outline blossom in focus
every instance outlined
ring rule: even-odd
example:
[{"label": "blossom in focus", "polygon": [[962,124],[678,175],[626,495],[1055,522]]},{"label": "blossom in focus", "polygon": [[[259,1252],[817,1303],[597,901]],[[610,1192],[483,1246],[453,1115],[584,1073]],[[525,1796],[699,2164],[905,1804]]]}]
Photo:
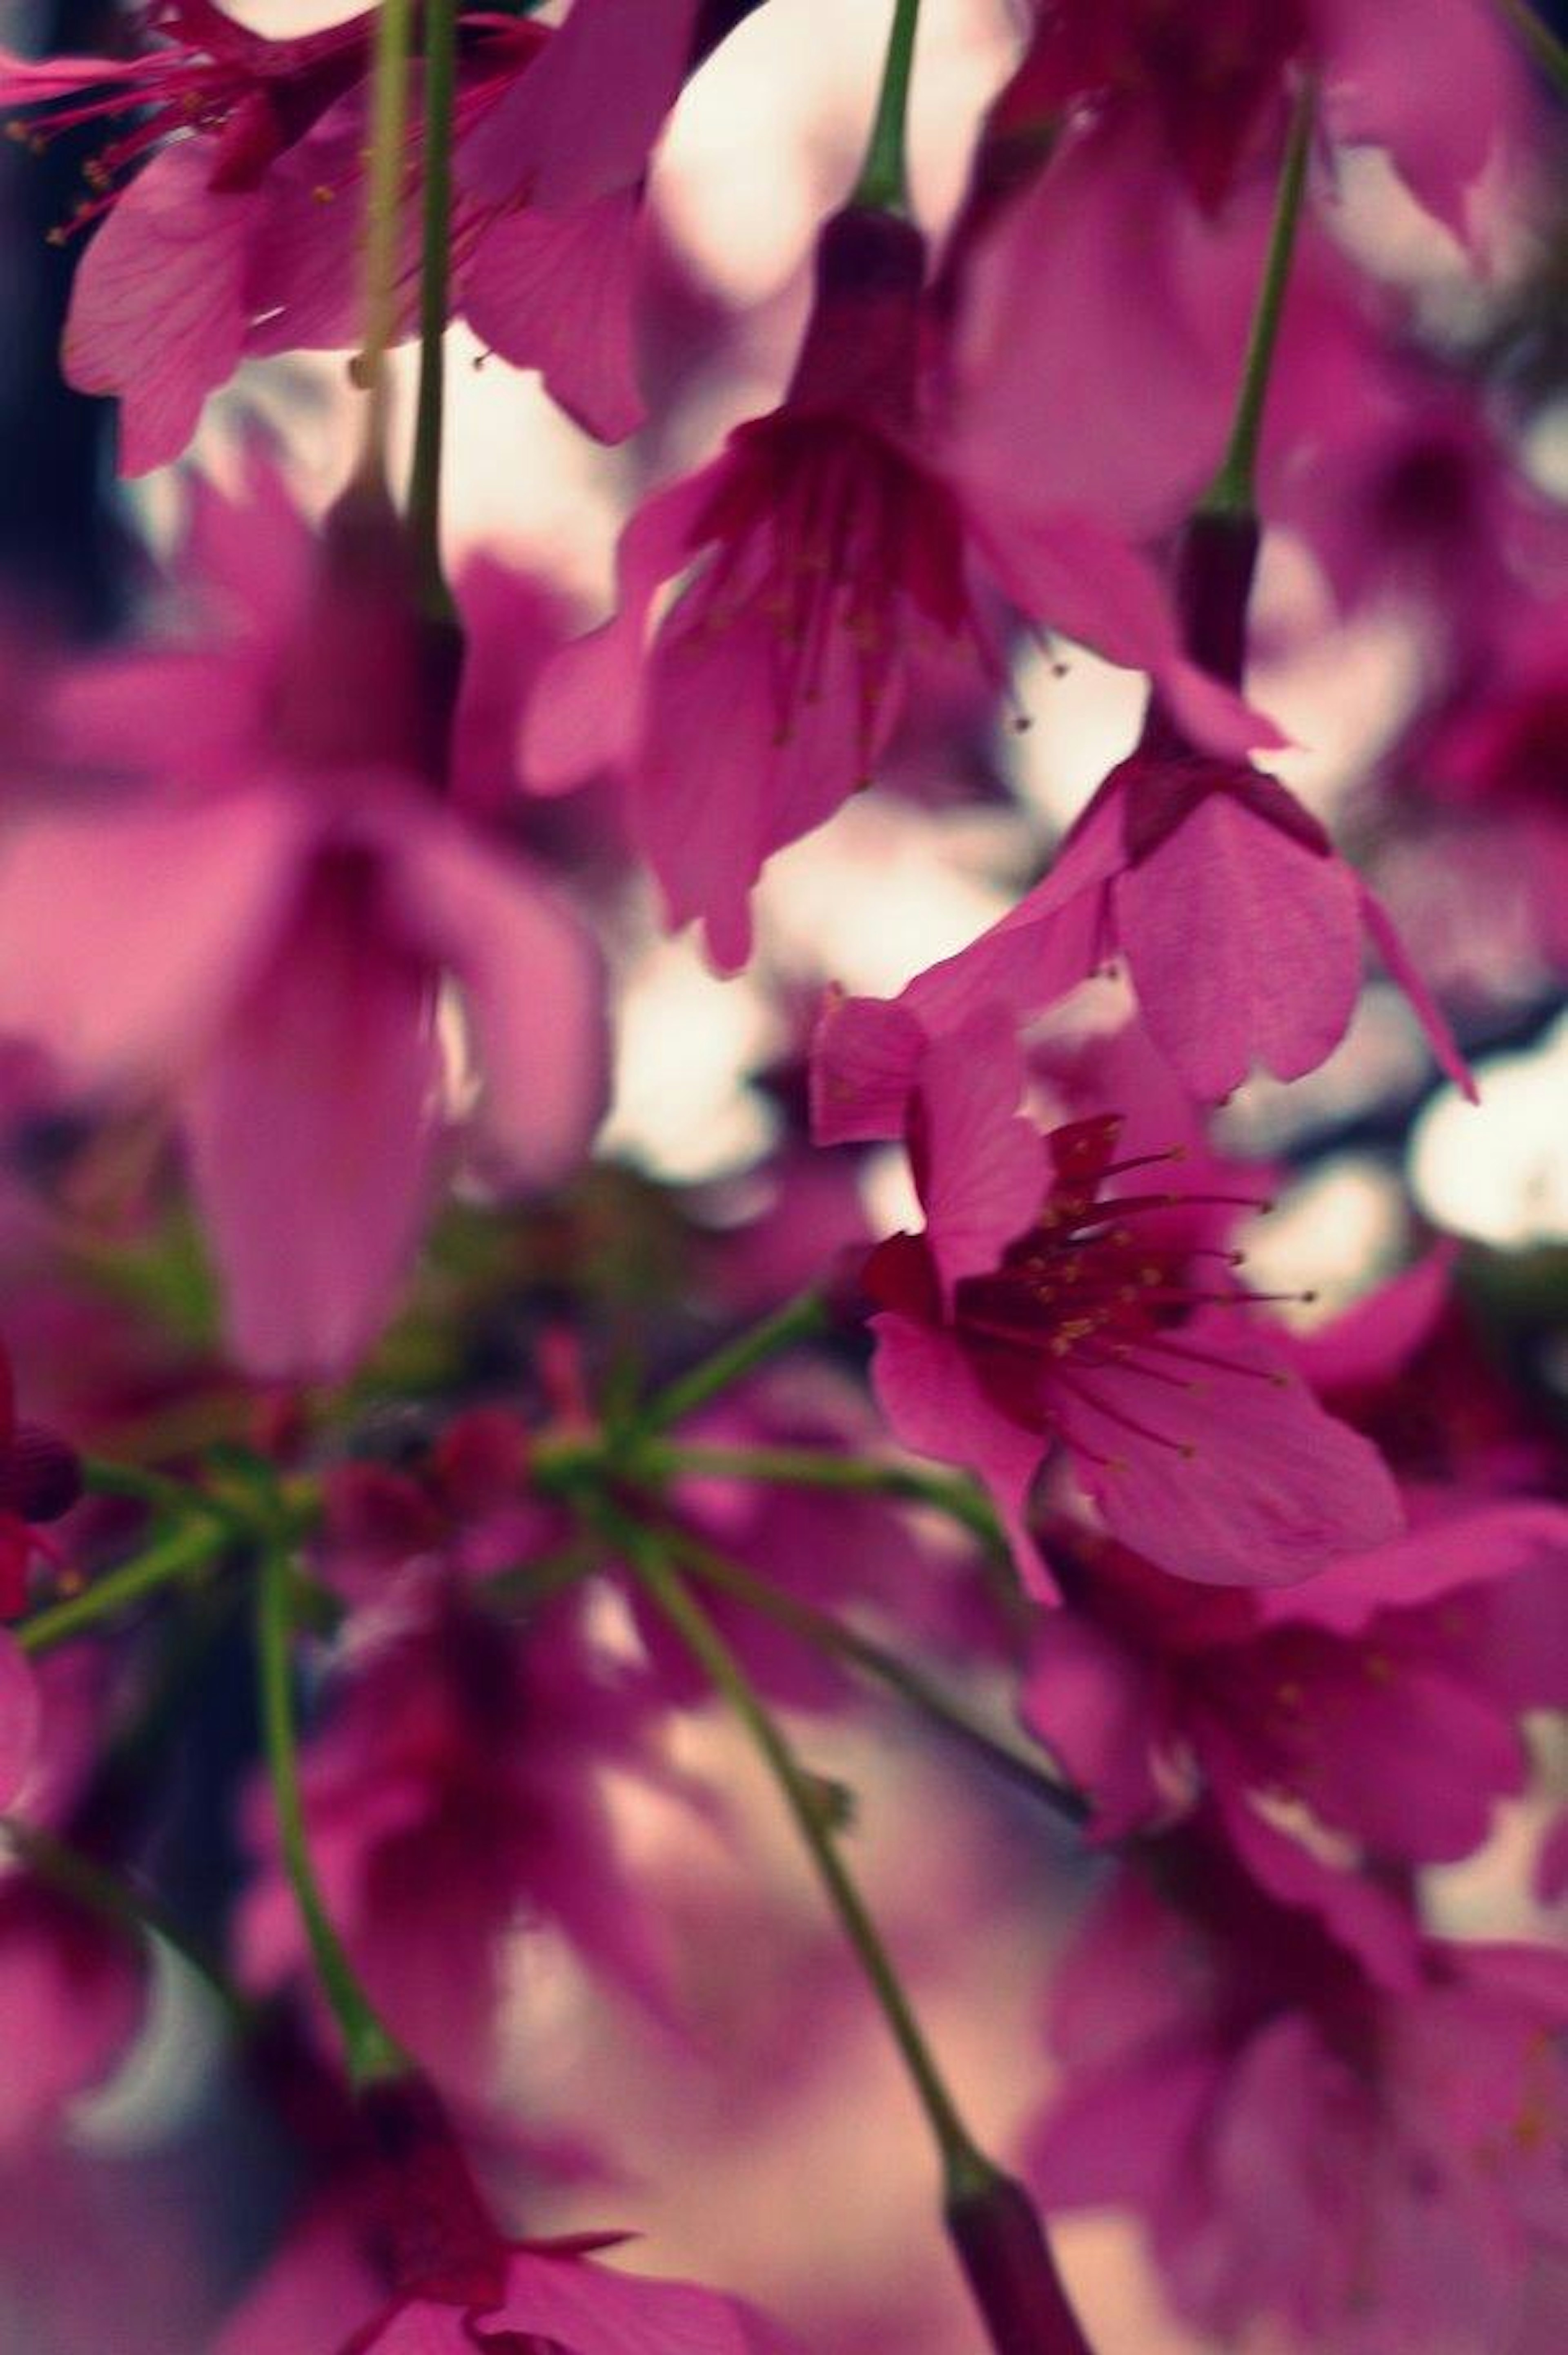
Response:
[{"label": "blossom in focus", "polygon": [[[1028,616],[1151,675],[1197,739],[1235,752],[1271,731],[1186,659],[1156,578],[1125,545],[1082,514],[1064,511],[1022,527],[1012,500],[975,494],[926,429],[921,397],[925,240],[906,220],[853,206],[828,221],[818,242],[816,298],[789,386],[779,409],[736,430],[718,460],[654,495],[630,521],[620,544],[618,612],[546,669],[526,726],[524,766],[535,789],[557,791],[608,767],[627,777],[635,834],[661,884],[672,926],[700,918],[715,964],[732,970],[750,953],[749,892],[769,855],[823,822],[874,771],[896,727],[916,653],[928,644],[962,647],[975,671],[1000,691],[1006,673],[993,610],[999,594]],[[663,583],[684,581],[648,642],[652,611]]]},{"label": "blossom in focus", "polygon": [[196,490],[182,573],[212,634],[86,665],[58,709],[62,753],[96,778],[20,813],[0,844],[0,1028],[46,1049],[78,1089],[172,1099],[222,1276],[235,1354],[254,1372],[287,1378],[335,1374],[361,1356],[390,1313],[423,1227],[447,1124],[435,1005],[444,978],[460,989],[483,1087],[471,1135],[503,1185],[536,1190],[567,1176],[584,1153],[602,1109],[606,1056],[602,974],[596,946],[531,868],[440,798],[450,702],[446,645],[417,614],[391,515],[350,495],[316,541],[269,467],[254,460],[243,498]]},{"label": "blossom in focus", "polygon": [[1027,1526],[1030,1495],[1047,1452],[1058,1444],[1111,1534],[1177,1575],[1225,1585],[1286,1583],[1394,1534],[1403,1516],[1391,1477],[1371,1444],[1324,1413],[1250,1315],[1245,1291],[1205,1258],[1191,1263],[1143,1231],[1150,1214],[1166,1215],[1180,1194],[1118,1184],[1148,1164],[1119,1161],[1114,1115],[1070,1123],[1044,1135],[1019,1113],[1026,1071],[1005,1009],[983,1008],[944,1038],[927,1040],[906,1008],[850,1000],[829,1009],[819,1039],[820,1135],[828,1139],[884,1133],[890,1110],[900,1116],[927,1226],[880,1244],[861,1278],[877,1309],[875,1388],[895,1434],[917,1452],[967,1465],[990,1487],[1026,1576],[1050,1592]]},{"label": "blossom in focus", "polygon": [[1414,1984],[1387,1987],[1310,1915],[1260,1891],[1212,1836],[1185,1834],[1160,1844],[1158,1881],[1128,1865],[1101,1899],[1056,1972],[1049,2015],[1060,2085],[1029,2138],[1027,2175],[1048,2209],[1125,2203],[1143,2218],[1165,2286],[1183,2319],[1228,2344],[1260,2328],[1301,2355],[1491,2355],[1510,2348],[1532,2295],[1534,2273],[1568,2233],[1563,2154],[1568,2100],[1560,2041],[1568,2019],[1568,1964],[1544,1946],[1423,1941]]}]

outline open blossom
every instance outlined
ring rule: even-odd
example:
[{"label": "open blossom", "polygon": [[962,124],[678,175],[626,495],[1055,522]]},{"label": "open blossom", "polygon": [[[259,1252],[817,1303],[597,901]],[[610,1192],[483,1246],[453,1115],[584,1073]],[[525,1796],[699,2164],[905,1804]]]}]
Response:
[{"label": "open blossom", "polygon": [[874,1252],[861,1281],[877,1307],[875,1387],[895,1434],[918,1452],[968,1465],[991,1489],[1025,1573],[1039,1588],[1044,1577],[1026,1519],[1031,1493],[1046,1454],[1060,1445],[1077,1482],[1115,1537],[1181,1576],[1223,1584],[1284,1584],[1394,1533],[1402,1518],[1392,1481],[1374,1448],[1323,1412],[1248,1314],[1247,1295],[1205,1255],[1192,1262],[1145,1226],[1181,1197],[1139,1185],[1145,1156],[1120,1161],[1115,1116],[1072,1122],[1044,1135],[1019,1113],[1026,1071],[1005,1010],[986,1007],[945,1038],[930,1041],[905,1009],[851,1000],[828,1012],[819,1047],[823,1138],[884,1134],[889,1111],[901,1121],[927,1223],[922,1234],[895,1236]]},{"label": "open blossom", "polygon": [[1030,2138],[1028,2179],[1050,2209],[1126,2202],[1145,2220],[1166,2288],[1190,2325],[1231,2345],[1255,2328],[1303,2355],[1494,2355],[1511,2348],[1532,2294],[1532,2275],[1568,2234],[1563,2155],[1568,2101],[1559,2047],[1568,2019],[1568,1971],[1561,1954],[1522,1945],[1422,1943],[1414,1983],[1386,1987],[1306,1913],[1258,1891],[1210,1838],[1161,1842],[1158,1882],[1128,1867],[1097,1907],[1056,1975],[1050,2009],[1060,2086]]},{"label": "open blossom", "polygon": [[1092,1803],[1097,1833],[1109,1839],[1156,1825],[1207,1790],[1229,1808],[1285,1801],[1377,1858],[1435,1862],[1466,1856],[1485,1838],[1494,1802],[1525,1787],[1529,1763],[1518,1720],[1527,1709],[1568,1707],[1568,1646],[1563,1639],[1562,1580],[1568,1555],[1568,1514],[1550,1504],[1510,1501],[1425,1519],[1381,1549],[1339,1561],[1300,1586],[1267,1593],[1214,1592],[1173,1579],[1114,1546],[1086,1555],[1077,1576],[1057,1562],[1072,1607],[1043,1618],[1035,1633],[1022,1709],[1029,1723]]},{"label": "open blossom", "polygon": [[[158,0],[141,17],[142,49],[129,59],[0,59],[0,106],[48,108],[48,128],[149,110],[132,130],[111,140],[88,166],[91,188],[70,228],[94,231],[78,275],[63,346],[66,375],[79,389],[121,399],[122,471],[135,474],[175,459],[188,443],[207,395],[227,381],[241,359],[302,348],[350,348],[359,340],[370,12],[306,36],[270,40],[225,14],[212,0]],[[505,358],[541,370],[551,393],[591,432],[618,441],[642,422],[634,331],[643,193],[651,151],[695,57],[697,0],[577,0],[559,30],[476,10],[461,21],[451,308]],[[408,124],[397,336],[414,332],[418,294],[423,125],[417,102]]]},{"label": "open blossom", "polygon": [[595,945],[528,867],[460,818],[439,796],[450,695],[407,591],[391,516],[350,498],[336,510],[319,547],[270,471],[257,463],[243,499],[196,491],[185,574],[224,634],[89,666],[59,708],[61,740],[78,760],[148,784],[81,790],[21,815],[0,847],[0,1028],[42,1045],[79,1088],[159,1094],[177,1105],[198,1200],[217,1250],[236,1352],[253,1372],[292,1377],[338,1372],[363,1352],[390,1312],[422,1227],[446,1121],[435,1001],[444,976],[461,990],[483,1086],[471,1133],[502,1181],[525,1190],[558,1182],[581,1157],[599,1116],[606,1074],[602,977]]},{"label": "open blossom", "polygon": [[[1130,550],[1081,514],[1063,511],[1021,531],[1010,500],[976,495],[927,430],[921,412],[923,238],[907,221],[853,206],[827,223],[818,243],[816,299],[785,400],[773,413],[738,427],[718,460],[653,496],[630,520],[620,543],[618,613],[547,669],[527,726],[524,768],[536,789],[560,790],[607,766],[626,775],[635,833],[660,881],[672,925],[700,918],[716,964],[736,968],[749,954],[749,892],[769,855],[823,822],[874,771],[897,726],[914,656],[926,643],[961,648],[977,674],[1000,687],[1005,673],[992,611],[1000,595],[1030,617],[1151,675],[1197,738],[1235,751],[1270,730],[1186,660],[1155,579]],[[663,583],[685,580],[649,641],[651,614]]]}]

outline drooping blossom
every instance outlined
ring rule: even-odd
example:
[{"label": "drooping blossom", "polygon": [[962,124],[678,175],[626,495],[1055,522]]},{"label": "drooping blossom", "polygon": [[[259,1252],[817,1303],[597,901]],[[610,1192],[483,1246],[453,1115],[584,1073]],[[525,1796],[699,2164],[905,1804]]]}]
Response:
[{"label": "drooping blossom", "polygon": [[[1184,658],[1155,578],[1128,548],[1086,517],[1065,509],[1021,532],[1010,500],[976,496],[927,429],[920,400],[924,239],[906,220],[853,206],[827,223],[818,242],[816,297],[789,389],[779,409],[737,429],[715,462],[655,494],[633,517],[620,543],[618,612],[547,669],[527,726],[525,768],[535,788],[557,791],[609,766],[627,777],[634,831],[660,882],[672,925],[701,918],[715,962],[736,968],[749,954],[749,891],[770,854],[822,823],[874,772],[900,717],[913,655],[927,641],[962,649],[978,675],[1002,684],[998,600],[1152,677],[1198,739],[1234,752],[1271,732]],[[684,584],[649,637],[652,609],[663,583],[685,576]]]},{"label": "drooping blossom", "polygon": [[336,508],[319,544],[260,459],[238,499],[197,486],[182,572],[212,634],[89,665],[58,709],[62,749],[104,779],[20,814],[0,846],[0,1028],[42,1046],[79,1089],[156,1094],[175,1103],[224,1284],[234,1350],[252,1372],[293,1377],[339,1372],[365,1350],[390,1311],[419,1237],[446,1123],[435,1001],[444,978],[460,988],[483,1084],[471,1135],[503,1183],[527,1190],[559,1181],[582,1156],[600,1114],[605,1079],[602,976],[595,946],[531,868],[443,805],[450,652],[418,620],[390,513],[352,496]]},{"label": "drooping blossom", "polygon": [[1120,1161],[1115,1115],[1067,1123],[1044,1134],[1019,1112],[1027,1075],[1010,1017],[992,1006],[938,1039],[927,1039],[907,1008],[850,999],[829,1008],[819,1042],[819,1135],[824,1141],[887,1133],[890,1115],[902,1128],[927,1222],[923,1233],[896,1235],[873,1252],[861,1281],[877,1308],[875,1387],[895,1434],[917,1452],[968,1465],[990,1488],[1027,1578],[1051,1593],[1027,1526],[1030,1495],[1046,1454],[1059,1445],[1111,1534],[1181,1576],[1222,1584],[1284,1584],[1394,1534],[1402,1515],[1388,1471],[1368,1443],[1324,1413],[1255,1321],[1223,1255],[1192,1261],[1142,1231],[1148,1217],[1168,1213],[1180,1193],[1139,1185],[1145,1156]]},{"label": "drooping blossom", "polygon": [[1561,1586],[1568,1548],[1568,1514],[1546,1503],[1508,1502],[1421,1518],[1405,1536],[1371,1552],[1340,1559],[1298,1587],[1268,1593],[1216,1592],[1175,1580],[1115,1546],[1085,1552],[1075,1572],[1054,1551],[1071,1607],[1043,1618],[1035,1634],[1022,1705],[1027,1721],[1094,1806],[1097,1834],[1112,1839],[1160,1824],[1207,1790],[1225,1810],[1285,1804],[1375,1858],[1409,1862],[1447,1861],[1468,1854],[1485,1838],[1495,1802],[1525,1787],[1530,1764],[1519,1721],[1525,1710],[1568,1707],[1568,1647],[1563,1644]]},{"label": "drooping blossom", "polygon": [[[360,339],[370,13],[301,38],[269,39],[227,16],[212,0],[159,0],[141,19],[143,48],[128,59],[0,60],[0,105],[48,107],[55,127],[151,108],[132,132],[111,142],[89,165],[92,190],[71,227],[96,229],[78,276],[63,350],[67,377],[80,389],[121,399],[122,472],[138,474],[175,458],[190,440],[205,400],[246,357],[354,346]],[[619,441],[642,422],[634,323],[644,186],[652,145],[705,40],[695,0],[577,0],[560,29],[477,10],[460,19],[451,305],[501,357],[542,372],[549,390],[588,431]],[[396,337],[417,327],[423,133],[417,72],[407,129]],[[120,188],[116,176],[139,164],[138,176]]]},{"label": "drooping blossom", "polygon": [[1057,1969],[1049,2014],[1059,2087],[1029,2139],[1027,2177],[1048,2209],[1127,2204],[1145,2222],[1164,2285],[1184,2321],[1226,2344],[1257,2331],[1301,2355],[1487,2355],[1510,2347],[1532,2295],[1534,2272],[1568,2233],[1562,2156],[1568,2100],[1559,2046],[1568,2017],[1568,1974],[1559,1953],[1523,1945],[1421,1943],[1414,1982],[1385,1985],[1310,1914],[1257,1889],[1213,1837],[1186,1834],[1159,1844],[1155,1876],[1124,1868]]}]

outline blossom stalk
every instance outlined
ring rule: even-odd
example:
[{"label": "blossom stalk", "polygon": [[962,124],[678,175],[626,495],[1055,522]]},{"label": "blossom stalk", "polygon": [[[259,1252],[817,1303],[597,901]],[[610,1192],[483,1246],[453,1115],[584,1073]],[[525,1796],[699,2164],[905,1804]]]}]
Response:
[{"label": "blossom stalk", "polygon": [[450,298],[453,138],[457,77],[456,0],[428,0],[423,12],[424,79],[423,228],[419,309],[419,368],[408,515],[419,586],[428,611],[440,619],[453,618],[454,609],[442,570],[440,539],[441,465],[445,404],[445,334]]},{"label": "blossom stalk", "polygon": [[305,1929],[317,1975],[340,2031],[350,2081],[357,2090],[411,2073],[411,2065],[376,2013],[328,1915],[308,1847],[300,1780],[297,1736],[291,1688],[291,1565],[285,1549],[274,1542],[264,1547],[259,1566],[256,1593],[256,1644],[263,1741],[284,1863]]},{"label": "blossom stalk", "polygon": [[1201,502],[1200,512],[1230,516],[1250,516],[1255,509],[1255,474],[1264,412],[1295,250],[1312,141],[1316,98],[1313,81],[1306,80],[1297,95],[1280,177],[1263,277],[1251,325],[1239,395],[1222,465]]},{"label": "blossom stalk", "polygon": [[906,146],[907,106],[920,0],[896,0],[868,149],[852,201],[856,205],[903,213],[909,210]]},{"label": "blossom stalk", "polygon": [[363,254],[363,342],[355,366],[356,379],[367,395],[362,467],[367,477],[384,470],[387,402],[387,354],[396,334],[397,249],[403,183],[412,14],[410,0],[379,0],[376,15],[370,94],[370,127]]}]

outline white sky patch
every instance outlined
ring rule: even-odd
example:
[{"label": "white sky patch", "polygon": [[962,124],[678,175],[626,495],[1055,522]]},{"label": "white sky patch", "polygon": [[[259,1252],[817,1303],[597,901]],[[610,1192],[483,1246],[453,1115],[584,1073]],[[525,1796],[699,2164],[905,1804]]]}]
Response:
[{"label": "white sky patch", "polygon": [[1446,1229],[1497,1247],[1517,1249],[1568,1238],[1568,1025],[1566,1015],[1533,1050],[1486,1062],[1477,1071],[1482,1103],[1473,1109],[1449,1087],[1425,1110],[1413,1135],[1409,1172],[1415,1197],[1429,1217]]}]

